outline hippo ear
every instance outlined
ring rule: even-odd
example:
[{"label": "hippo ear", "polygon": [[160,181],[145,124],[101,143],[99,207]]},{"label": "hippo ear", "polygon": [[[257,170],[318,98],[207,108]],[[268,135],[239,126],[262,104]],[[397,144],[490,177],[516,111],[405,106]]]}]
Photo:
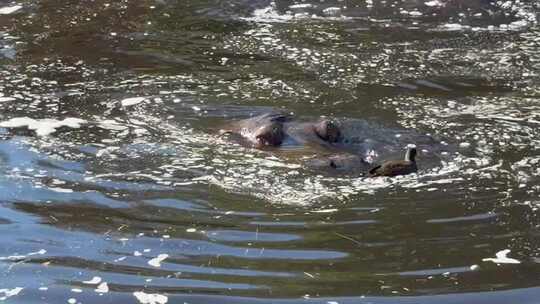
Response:
[{"label": "hippo ear", "polygon": [[274,122],[278,122],[283,123],[287,121],[289,117],[285,115],[281,114],[271,114],[270,116],[269,114],[270,120],[270,121]]},{"label": "hippo ear", "polygon": [[315,133],[322,139],[329,142],[336,142],[340,139],[341,135],[339,128],[334,122],[330,120],[324,119],[316,124],[314,130],[315,128]]},{"label": "hippo ear", "polygon": [[281,145],[283,138],[283,134],[280,128],[273,127],[270,131],[263,132],[255,136],[256,141],[258,146],[277,146]]}]

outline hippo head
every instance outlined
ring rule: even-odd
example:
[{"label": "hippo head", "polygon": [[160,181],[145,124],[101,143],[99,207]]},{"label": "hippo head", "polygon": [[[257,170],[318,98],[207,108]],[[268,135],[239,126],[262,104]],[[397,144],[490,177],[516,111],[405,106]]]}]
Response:
[{"label": "hippo head", "polygon": [[331,143],[336,142],[340,139],[341,135],[341,132],[338,126],[332,121],[328,119],[323,119],[315,124],[314,126],[314,130],[318,137],[326,141]]},{"label": "hippo head", "polygon": [[279,146],[282,142],[285,135],[283,131],[283,125],[280,123],[272,122],[263,125],[254,130],[253,135],[255,142],[256,147],[271,146]]}]

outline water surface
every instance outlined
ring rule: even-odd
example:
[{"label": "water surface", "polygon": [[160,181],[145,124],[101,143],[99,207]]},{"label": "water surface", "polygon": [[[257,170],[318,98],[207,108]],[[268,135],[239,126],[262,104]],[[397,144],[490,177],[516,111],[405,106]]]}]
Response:
[{"label": "water surface", "polygon": [[[0,1],[0,149],[0,301],[11,303],[365,303],[537,303],[540,296],[539,206],[540,178],[539,6],[535,1],[444,0],[360,1],[184,1],[160,0],[156,1]],[[452,147],[419,154],[419,173],[397,178],[368,178],[347,174],[327,174],[306,169],[300,155],[251,149],[216,135],[226,122],[278,109],[308,121],[323,115],[336,117],[363,130],[385,130],[399,148],[410,139],[432,138],[434,144]]]}]

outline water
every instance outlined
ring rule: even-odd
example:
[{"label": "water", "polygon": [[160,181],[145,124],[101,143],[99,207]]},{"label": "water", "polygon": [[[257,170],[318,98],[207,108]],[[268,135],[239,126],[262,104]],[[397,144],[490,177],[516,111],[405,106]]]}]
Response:
[{"label": "water", "polygon": [[[538,303],[540,282],[539,219],[540,192],[539,7],[535,1],[442,0],[428,1],[164,1],[98,1],[0,1],[0,235],[0,301],[11,303],[377,303]],[[231,121],[274,110],[291,113],[306,121],[326,114],[350,123],[349,133],[365,132],[391,141],[397,150],[408,142],[428,138],[419,157],[420,173],[402,177],[370,179],[352,174],[329,174],[307,169],[304,160],[309,151],[257,151],[218,136],[218,130]]]}]

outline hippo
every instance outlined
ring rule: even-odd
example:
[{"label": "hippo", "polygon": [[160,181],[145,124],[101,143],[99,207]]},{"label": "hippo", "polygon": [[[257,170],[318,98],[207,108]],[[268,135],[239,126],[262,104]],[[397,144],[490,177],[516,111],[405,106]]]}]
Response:
[{"label": "hippo", "polygon": [[[408,148],[405,160],[395,160],[405,146],[413,145],[421,147],[423,162],[428,168],[440,163],[444,155],[449,155],[448,151],[452,150],[453,146],[436,140],[428,135],[422,135],[412,130],[389,128],[374,123],[356,119],[336,119],[324,117],[314,120],[305,120],[279,113],[268,113],[230,123],[219,132],[231,135],[231,140],[235,137],[241,143],[254,148],[271,151],[302,162],[305,169],[312,170],[318,173],[363,175],[376,176],[392,176],[408,174],[416,171],[416,148]],[[389,160],[378,165],[383,160]]]},{"label": "hippo", "polygon": [[337,122],[330,118],[322,117],[315,121],[297,121],[290,116],[278,113],[267,113],[231,123],[225,128],[219,131],[222,135],[226,134],[236,136],[237,141],[244,144],[259,149],[278,148],[283,152],[289,151],[294,153],[300,151],[303,156],[308,156],[305,162],[306,168],[318,171],[324,170],[330,173],[344,173],[365,174],[371,165],[365,161],[361,156],[344,149],[342,132]]},{"label": "hippo", "polygon": [[323,147],[328,147],[333,143],[340,141],[341,133],[339,127],[331,119],[323,118],[315,122],[299,122],[293,121],[291,117],[283,114],[275,113],[268,113],[231,123],[226,129],[219,130],[221,134],[230,134],[239,135],[243,142],[256,148],[273,147],[289,147],[311,145],[317,145]]}]

